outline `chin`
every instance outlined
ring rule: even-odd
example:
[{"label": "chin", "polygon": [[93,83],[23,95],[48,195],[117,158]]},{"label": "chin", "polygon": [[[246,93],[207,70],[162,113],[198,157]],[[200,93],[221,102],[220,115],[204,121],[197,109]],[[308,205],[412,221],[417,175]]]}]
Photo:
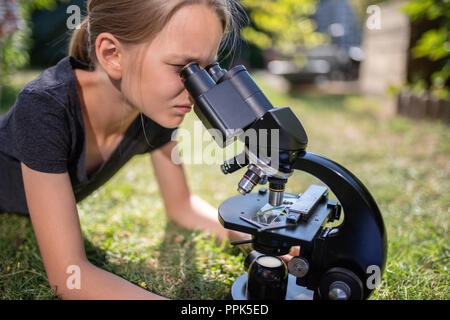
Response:
[{"label": "chin", "polygon": [[185,116],[181,114],[172,112],[170,112],[148,113],[144,111],[143,113],[149,118],[161,126],[170,129],[176,128],[180,125],[183,120]]},{"label": "chin", "polygon": [[184,118],[184,115],[174,115],[176,116],[170,115],[172,116],[165,117],[161,119],[155,119],[154,121],[158,123],[160,125],[166,128],[172,129],[177,127],[180,125]]}]

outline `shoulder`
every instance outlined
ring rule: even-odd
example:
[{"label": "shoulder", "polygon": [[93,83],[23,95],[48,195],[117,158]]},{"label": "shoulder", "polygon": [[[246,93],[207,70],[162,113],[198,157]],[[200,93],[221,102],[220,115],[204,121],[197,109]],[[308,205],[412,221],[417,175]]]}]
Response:
[{"label": "shoulder", "polygon": [[53,102],[63,105],[76,102],[76,80],[74,74],[74,67],[81,67],[78,60],[76,60],[70,56],[67,56],[59,61],[57,64],[44,70],[39,76],[25,85],[22,90],[26,94],[34,94],[49,98]]},{"label": "shoulder", "polygon": [[72,143],[72,139],[70,119],[67,109],[46,92],[22,90],[19,95],[13,108],[9,124],[16,157],[19,160],[24,163],[29,167],[35,170],[52,173],[60,173],[66,171],[66,163],[70,153]]},{"label": "shoulder", "polygon": [[80,61],[70,56],[67,56],[59,61],[56,65],[46,69],[36,78],[25,85],[20,92],[11,111],[16,119],[30,121],[42,121],[47,123],[59,120],[59,124],[71,125],[73,130],[74,122],[79,121],[80,114],[79,109],[80,104],[77,89],[77,85],[74,70],[76,68],[86,69],[88,67]]},{"label": "shoulder", "polygon": [[24,89],[31,91],[38,91],[61,85],[67,81],[68,73],[71,72],[70,56],[69,56],[62,59],[55,65],[45,69],[38,77],[32,80],[25,85]]},{"label": "shoulder", "polygon": [[67,171],[67,161],[71,153],[74,140],[77,136],[78,120],[77,108],[78,102],[76,83],[69,59],[65,58],[56,65],[43,71],[40,76],[25,85],[19,93],[15,103],[10,112],[9,128],[13,142],[15,157],[34,170],[52,173],[58,173]]},{"label": "shoulder", "polygon": [[50,93],[46,91],[31,91],[23,88],[20,92],[12,109],[12,115],[13,125],[20,126],[25,130],[27,124],[34,123],[34,126],[43,126],[50,123],[59,126],[66,124],[69,119],[69,116],[67,108],[65,104]]}]

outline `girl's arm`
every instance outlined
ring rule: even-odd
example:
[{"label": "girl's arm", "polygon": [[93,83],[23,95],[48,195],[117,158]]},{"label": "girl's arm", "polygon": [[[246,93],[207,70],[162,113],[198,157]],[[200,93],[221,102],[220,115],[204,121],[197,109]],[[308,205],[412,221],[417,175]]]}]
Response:
[{"label": "girl's arm", "polygon": [[218,210],[197,196],[191,194],[188,185],[182,165],[175,164],[171,159],[172,150],[176,145],[177,141],[171,141],[162,147],[151,152],[151,158],[158,183],[161,195],[163,199],[167,215],[171,220],[185,228],[192,230],[199,230],[213,233],[221,240],[227,239],[234,240],[250,239],[249,235],[234,231],[225,229],[218,221]]},{"label": "girl's arm", "polygon": [[38,243],[50,286],[54,289],[55,293],[64,299],[161,299],[161,297],[143,289],[111,273],[105,271],[91,264],[86,258],[78,214],[69,176],[67,173],[59,174],[42,173],[31,169],[22,163],[22,171],[27,203],[32,223]]},{"label": "girl's arm", "polygon": [[[165,207],[167,214],[172,221],[188,229],[205,231],[214,233],[220,240],[229,239],[233,241],[242,240],[247,240],[252,237],[248,234],[226,229],[218,222],[218,211],[208,203],[200,198],[190,193],[182,165],[175,164],[171,159],[172,150],[176,145],[176,141],[173,141],[156,150],[151,153],[151,157]],[[290,253],[279,257],[286,263],[295,256],[300,255],[300,247],[297,246],[292,248]],[[247,251],[253,250],[247,245],[245,246],[239,246],[242,250]]]}]

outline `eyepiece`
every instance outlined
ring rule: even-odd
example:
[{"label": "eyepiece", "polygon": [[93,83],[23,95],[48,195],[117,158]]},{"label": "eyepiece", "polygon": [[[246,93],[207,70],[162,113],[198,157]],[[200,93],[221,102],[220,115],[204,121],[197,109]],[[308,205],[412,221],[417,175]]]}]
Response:
[{"label": "eyepiece", "polygon": [[200,69],[199,64],[192,62],[186,66],[181,70],[180,75],[185,81],[184,84],[191,96],[195,99],[215,86],[216,84],[209,74],[204,70]]},{"label": "eyepiece", "polygon": [[180,75],[182,78],[186,80],[189,76],[198,72],[201,70],[196,62],[192,62],[187,65],[181,70]]},{"label": "eyepiece", "polygon": [[210,75],[216,83],[219,83],[221,79],[227,72],[224,68],[223,70],[218,63],[219,62],[214,62],[206,67],[205,69]]}]

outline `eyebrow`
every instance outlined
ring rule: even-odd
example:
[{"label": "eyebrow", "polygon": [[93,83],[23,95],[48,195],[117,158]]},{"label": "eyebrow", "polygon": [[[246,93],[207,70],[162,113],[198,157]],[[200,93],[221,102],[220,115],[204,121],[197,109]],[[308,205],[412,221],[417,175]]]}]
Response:
[{"label": "eyebrow", "polygon": [[[185,65],[191,62],[195,62],[199,63],[202,61],[200,61],[201,59],[197,57],[191,56],[181,55],[177,54],[176,54],[169,55],[169,59],[180,60],[180,66],[181,64]],[[208,65],[212,63],[218,59],[217,55],[214,56],[213,60],[208,61],[206,65]]]}]

